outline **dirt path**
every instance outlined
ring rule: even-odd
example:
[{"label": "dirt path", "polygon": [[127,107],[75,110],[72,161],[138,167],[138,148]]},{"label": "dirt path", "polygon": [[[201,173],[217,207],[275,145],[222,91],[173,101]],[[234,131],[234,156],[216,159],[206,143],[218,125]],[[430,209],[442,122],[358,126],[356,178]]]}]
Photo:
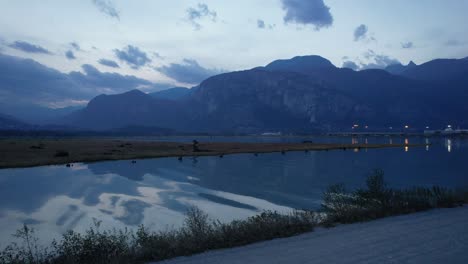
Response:
[{"label": "dirt path", "polygon": [[209,264],[221,263],[226,264],[249,263],[253,264],[262,263],[354,263],[410,263],[433,264],[439,263],[468,264],[468,206],[451,209],[441,209],[409,215],[393,217],[364,223],[345,225],[330,229],[320,229],[314,232],[295,237],[264,242],[242,247],[205,253],[191,257],[179,258],[161,263],[174,264]]}]

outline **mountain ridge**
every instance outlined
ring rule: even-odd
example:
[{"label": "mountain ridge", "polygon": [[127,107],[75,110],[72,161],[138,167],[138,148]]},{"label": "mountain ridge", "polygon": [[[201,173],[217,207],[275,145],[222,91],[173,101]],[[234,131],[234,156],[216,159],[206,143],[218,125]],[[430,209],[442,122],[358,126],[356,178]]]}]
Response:
[{"label": "mountain ridge", "polygon": [[[190,92],[181,100],[169,100],[135,90],[118,95],[99,96],[93,99],[84,110],[70,118],[71,124],[87,128],[110,129],[132,126],[162,127],[183,132],[254,133],[265,131],[305,132],[350,129],[353,123],[366,124],[377,129],[388,129],[388,127],[402,127],[406,124],[416,127],[424,127],[428,124],[432,127],[443,126],[448,123],[466,125],[464,115],[468,110],[463,101],[468,99],[464,84],[455,79],[445,82],[417,78],[405,72],[414,69],[425,72],[427,64],[417,65],[410,62],[400,74],[393,74],[388,71],[374,69],[358,71],[336,67],[327,60],[319,56],[301,56],[286,60],[277,60],[264,67],[259,67],[248,70],[225,73],[213,76],[205,80],[198,86],[184,92]],[[465,65],[456,60],[451,61],[458,65]],[[440,75],[452,78],[450,74]]]}]

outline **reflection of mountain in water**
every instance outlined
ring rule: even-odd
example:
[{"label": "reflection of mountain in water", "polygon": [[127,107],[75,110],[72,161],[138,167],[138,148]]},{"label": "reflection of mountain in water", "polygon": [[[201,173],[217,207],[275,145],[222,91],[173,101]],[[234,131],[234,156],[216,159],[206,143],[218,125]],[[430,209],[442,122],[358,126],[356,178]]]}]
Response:
[{"label": "reflection of mountain in water", "polygon": [[[181,221],[183,213],[192,205],[203,205],[208,213],[213,213],[214,217],[224,219],[230,219],[252,215],[261,210],[265,209],[284,210],[279,207],[253,198],[230,195],[204,188],[190,183],[183,172],[169,172],[153,163],[154,175],[145,174],[143,167],[126,161],[106,162],[90,164],[89,167],[79,164],[71,168],[63,166],[40,167],[14,170],[0,170],[1,181],[0,192],[0,223],[17,224],[7,230],[13,230],[23,223],[42,226],[47,225],[64,231],[82,226],[89,227],[91,219],[108,219],[106,223],[119,222],[124,226],[136,226],[143,223],[155,225],[159,228],[169,224],[176,224]],[[170,179],[159,177],[158,174],[170,174]],[[136,175],[139,180],[131,179],[130,175]],[[129,178],[118,176],[116,172],[121,173]],[[223,212],[221,216],[217,215],[218,211]],[[139,174],[132,174],[135,170]],[[13,216],[10,212],[17,212]]]},{"label": "reflection of mountain in water", "polygon": [[[250,154],[227,155],[222,159],[215,157],[199,157],[195,163],[189,157],[180,162],[175,158],[140,160],[135,164],[128,162],[106,162],[89,164],[89,168],[94,174],[113,173],[147,184],[147,176],[153,175],[172,181],[190,183],[212,190],[219,190],[224,192],[259,198],[277,204],[295,208],[318,208],[323,192],[330,184],[344,183],[351,188],[361,187],[366,177],[373,169],[380,168],[385,170],[389,183],[398,186],[431,185],[452,186],[466,182],[460,175],[463,152],[449,156],[443,147],[434,145],[430,152],[422,148],[411,148],[407,154],[401,149],[362,150],[356,153],[351,151],[305,152],[290,152],[283,155],[279,153],[261,154],[257,156]],[[450,173],[450,177],[444,176]],[[440,166],[436,164],[445,164]]]},{"label": "reflection of mountain in water", "polygon": [[[216,190],[264,199],[273,203],[293,207],[306,208],[317,207],[322,190],[314,181],[314,177],[308,177],[309,173],[304,173],[304,166],[300,164],[302,159],[297,160],[293,158],[284,157],[277,153],[255,156],[251,154],[230,155],[223,159],[212,157],[199,157],[195,163],[191,158],[187,158],[180,162],[174,158],[139,160],[135,165],[128,162],[105,162],[88,164],[89,168],[95,174],[102,174],[111,173],[120,175],[133,180],[145,182],[145,175],[159,176],[172,181],[191,183],[210,189]],[[307,155],[309,166],[316,167],[314,162],[316,153],[287,153],[297,158],[297,155]],[[220,199],[211,200],[215,202],[223,203]]]}]

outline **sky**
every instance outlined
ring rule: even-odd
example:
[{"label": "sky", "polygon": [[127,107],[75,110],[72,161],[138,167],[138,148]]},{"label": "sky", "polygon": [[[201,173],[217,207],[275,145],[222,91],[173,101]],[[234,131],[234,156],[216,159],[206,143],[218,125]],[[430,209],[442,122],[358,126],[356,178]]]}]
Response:
[{"label": "sky", "polygon": [[[390,64],[399,63],[407,64],[411,60],[418,64],[437,58],[462,58],[468,56],[468,0],[361,0],[357,1],[337,0],[245,0],[231,1],[209,0],[141,0],[137,1],[123,0],[0,0],[0,70],[12,64],[18,65],[17,69],[11,69],[9,82],[0,79],[0,100],[13,96],[13,88],[7,87],[15,75],[21,76],[20,71],[35,69],[34,77],[54,70],[54,78],[62,80],[61,84],[54,83],[56,90],[43,86],[38,102],[43,105],[57,107],[85,103],[93,96],[103,93],[115,93],[134,88],[149,92],[176,86],[192,87],[208,77],[223,72],[247,69],[268,64],[272,60],[289,58],[300,55],[319,55],[328,59],[338,67],[347,67],[359,70],[370,68],[382,68]],[[29,61],[20,61],[20,58],[31,59],[49,68],[43,69]],[[64,91],[63,82],[71,87]],[[19,84],[12,84],[17,91]]]}]

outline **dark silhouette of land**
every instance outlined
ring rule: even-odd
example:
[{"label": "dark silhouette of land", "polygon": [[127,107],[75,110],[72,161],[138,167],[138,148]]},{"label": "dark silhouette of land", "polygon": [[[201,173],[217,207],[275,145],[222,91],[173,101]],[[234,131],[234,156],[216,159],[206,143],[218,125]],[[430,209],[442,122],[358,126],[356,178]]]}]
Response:
[{"label": "dark silhouette of land", "polygon": [[0,168],[27,167],[45,165],[66,164],[76,162],[92,162],[106,160],[123,160],[166,157],[201,156],[220,156],[238,153],[259,153],[299,151],[349,150],[358,150],[368,148],[386,148],[391,147],[402,148],[406,146],[415,147],[423,145],[417,144],[406,145],[402,144],[344,144],[302,143],[253,143],[223,142],[211,143],[197,142],[195,150],[193,143],[138,141],[103,139],[43,139],[32,138],[28,139],[0,139]]}]

